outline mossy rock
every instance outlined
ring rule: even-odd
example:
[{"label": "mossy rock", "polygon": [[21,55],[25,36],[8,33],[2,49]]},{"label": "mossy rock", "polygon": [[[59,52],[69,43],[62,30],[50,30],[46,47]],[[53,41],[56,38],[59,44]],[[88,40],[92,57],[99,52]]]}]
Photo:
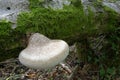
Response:
[{"label": "mossy rock", "polygon": [[[19,14],[17,24],[18,25],[16,29],[11,29],[11,23],[5,21],[1,22],[0,23],[0,45],[1,43],[0,50],[0,57],[2,54],[2,57],[4,56],[4,53],[10,57],[4,57],[4,59],[2,58],[0,58],[1,60],[0,61],[9,58],[18,56],[18,55],[22,49],[26,47],[27,43],[27,34],[30,33],[34,33],[38,32],[45,35],[50,38],[55,39],[62,39],[69,43],[70,45],[76,42],[84,40],[87,37],[93,37],[98,35],[99,34],[107,34],[110,32],[114,31],[116,28],[116,22],[117,18],[118,18],[116,14],[109,13],[103,14],[101,13],[96,16],[90,10],[88,15],[86,15],[82,7],[83,6],[77,6],[77,8],[72,5],[69,7],[66,6],[63,10],[55,10],[38,7],[30,6],[32,7],[31,12]],[[13,56],[10,55],[14,54],[13,55]],[[10,54],[7,54],[8,53]]]}]

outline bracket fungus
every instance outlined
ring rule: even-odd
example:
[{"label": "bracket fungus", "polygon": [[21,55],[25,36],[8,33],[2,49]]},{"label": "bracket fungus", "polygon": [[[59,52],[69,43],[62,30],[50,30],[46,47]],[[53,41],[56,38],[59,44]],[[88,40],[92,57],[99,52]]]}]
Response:
[{"label": "bracket fungus", "polygon": [[30,37],[29,42],[27,48],[26,48],[22,51],[21,52],[19,56],[19,61],[24,65],[30,68],[37,69],[48,69],[52,67],[53,67],[61,62],[66,58],[69,53],[69,48],[68,44],[65,41],[61,40],[52,40],[48,38],[41,34],[37,33],[34,34]]}]

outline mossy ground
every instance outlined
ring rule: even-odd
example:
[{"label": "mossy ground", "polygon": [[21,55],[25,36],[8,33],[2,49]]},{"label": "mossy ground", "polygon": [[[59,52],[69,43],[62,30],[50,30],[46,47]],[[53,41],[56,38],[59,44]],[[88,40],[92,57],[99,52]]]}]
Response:
[{"label": "mossy ground", "polygon": [[[62,39],[69,43],[70,44],[77,43],[81,44],[79,46],[80,52],[77,53],[81,54],[79,53],[85,53],[87,57],[87,61],[85,61],[85,62],[98,65],[100,68],[101,79],[105,79],[104,78],[108,79],[108,77],[105,76],[105,74],[109,75],[109,77],[109,79],[111,75],[113,76],[113,74],[108,74],[111,73],[109,72],[115,71],[114,67],[120,68],[119,67],[120,65],[119,64],[120,58],[119,60],[120,52],[120,47],[119,42],[120,44],[120,37],[119,39],[120,33],[120,19],[119,21],[120,16],[118,14],[111,10],[107,8],[103,8],[107,11],[104,13],[97,13],[97,15],[95,14],[90,10],[88,15],[85,13],[80,2],[73,2],[73,4],[69,6],[64,6],[66,7],[62,10],[55,10],[43,8],[40,1],[35,0],[37,1],[30,0],[31,5],[30,6],[31,11],[27,13],[23,13],[18,16],[18,20],[17,22],[18,27],[15,29],[10,29],[11,23],[3,21],[4,22],[0,22],[0,45],[1,43],[0,50],[0,55],[2,56],[0,59],[0,61],[4,59],[18,56],[19,52],[26,46],[27,42],[27,36],[29,33],[33,33],[38,32],[43,34],[53,39]],[[96,55],[96,51],[90,48],[91,43],[89,43],[89,38],[96,38],[100,36],[104,36],[103,44],[104,43],[105,43],[100,50],[97,50],[97,53],[102,52],[102,54],[100,55]],[[112,63],[114,64],[109,64],[109,60]],[[110,69],[106,70],[104,70],[108,67]],[[118,75],[119,71],[115,73]],[[111,58],[112,56],[112,60],[107,58]],[[7,54],[8,52],[9,54],[9,55]],[[112,76],[111,79],[113,78]]]}]

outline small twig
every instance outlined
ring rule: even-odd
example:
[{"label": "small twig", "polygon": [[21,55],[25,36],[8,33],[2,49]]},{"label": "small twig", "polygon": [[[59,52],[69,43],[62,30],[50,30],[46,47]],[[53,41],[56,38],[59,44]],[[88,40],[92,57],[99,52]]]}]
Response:
[{"label": "small twig", "polygon": [[76,65],[71,75],[69,76],[68,76],[67,80],[72,80],[73,78],[76,74],[79,67],[80,66]]},{"label": "small twig", "polygon": [[71,73],[72,72],[70,68],[63,63],[60,63],[60,64],[64,70],[65,69],[70,75]]},{"label": "small twig", "polygon": [[1,64],[8,63],[12,63],[18,61],[18,59],[15,60],[14,58],[10,59],[9,59],[5,61],[1,62],[0,63]]},{"label": "small twig", "polygon": [[15,65],[11,73],[12,74],[15,72],[16,68],[20,67],[19,66],[18,64],[16,67]]},{"label": "small twig", "polygon": [[94,49],[94,50],[98,48],[104,39],[105,37],[105,35],[104,35],[97,44],[93,49]]}]

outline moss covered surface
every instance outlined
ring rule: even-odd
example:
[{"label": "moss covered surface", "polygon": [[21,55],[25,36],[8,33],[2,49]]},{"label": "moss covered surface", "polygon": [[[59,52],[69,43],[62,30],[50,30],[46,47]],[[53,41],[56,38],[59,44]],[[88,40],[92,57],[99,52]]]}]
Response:
[{"label": "moss covered surface", "polygon": [[[80,3],[75,2],[74,1],[72,5],[68,6],[70,7],[66,6],[63,10],[55,10],[43,8],[42,8],[40,4],[42,2],[37,0],[36,1],[30,0],[31,5],[30,6],[31,12],[27,13],[23,13],[18,16],[18,20],[17,23],[18,27],[15,29],[14,30],[10,28],[11,24],[11,23],[4,21],[0,22],[0,57],[0,61],[3,60],[7,59],[5,58],[17,57],[19,53],[22,49],[26,47],[27,41],[27,36],[29,33],[33,33],[38,32],[43,34],[53,39],[62,39],[68,42],[70,45],[74,43],[79,42],[81,46],[80,49],[81,49],[80,53],[87,53],[87,59],[90,63],[97,64],[103,64],[103,65],[99,65],[101,66],[101,76],[104,77],[102,70],[104,70],[106,66],[109,65],[111,69],[116,66],[119,66],[119,64],[118,64],[120,60],[119,57],[120,57],[119,52],[120,54],[120,45],[118,45],[120,42],[120,37],[119,39],[120,33],[120,19],[119,21],[120,16],[118,14],[111,10],[107,8],[104,8],[106,12],[104,13],[97,13],[97,15],[95,14],[90,10],[89,9],[89,13],[87,16],[83,9]],[[101,35],[105,36],[105,45],[103,45],[101,50],[99,51],[103,53],[103,54],[98,56],[90,47],[90,42],[89,44],[88,38],[95,38],[101,36]],[[105,58],[109,58],[111,57],[115,59],[108,60],[112,62],[110,63],[115,63],[116,61],[116,64],[109,64],[107,59]],[[105,66],[104,66],[104,64],[108,64]],[[105,71],[104,74],[106,74]]]},{"label": "moss covered surface", "polygon": [[[74,0],[73,4],[68,7],[67,5],[63,10],[55,10],[43,8],[40,5],[42,1],[37,1],[30,0],[31,5],[30,6],[31,12],[27,13],[23,13],[19,15],[17,25],[19,26],[14,30],[10,28],[11,24],[8,22],[4,21],[0,22],[0,36],[1,36],[0,40],[1,46],[0,45],[1,53],[2,55],[6,50],[13,49],[19,47],[25,47],[24,44],[25,43],[21,43],[22,39],[25,39],[26,41],[26,34],[29,33],[33,33],[38,32],[43,34],[51,38],[62,39],[66,40],[69,44],[71,44],[77,41],[82,40],[87,37],[90,36],[96,36],[100,33],[108,33],[115,30],[116,20],[117,17],[116,14],[110,13],[94,15],[94,13],[89,10],[89,14],[87,16],[86,14],[83,10],[82,6],[80,2],[75,2]],[[116,17],[114,17],[115,15]],[[19,51],[18,52],[19,54]]]},{"label": "moss covered surface", "polygon": [[0,61],[10,58],[14,57],[19,54],[17,53],[20,52],[16,50],[20,50],[18,49],[19,45],[19,39],[20,35],[17,34],[15,30],[11,29],[11,23],[4,20],[5,21],[1,21],[0,24]]}]

